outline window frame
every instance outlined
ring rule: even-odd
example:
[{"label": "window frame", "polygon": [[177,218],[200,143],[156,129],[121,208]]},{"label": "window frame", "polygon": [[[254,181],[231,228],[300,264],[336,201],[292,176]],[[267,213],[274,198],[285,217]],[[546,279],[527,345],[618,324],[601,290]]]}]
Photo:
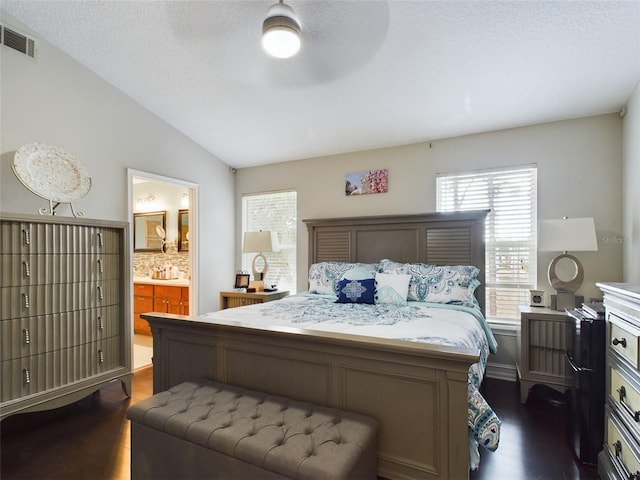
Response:
[{"label": "window frame", "polygon": [[[519,324],[517,305],[528,303],[529,290],[537,288],[537,164],[521,165],[462,172],[438,173],[436,177],[436,211],[443,212],[466,210],[490,209],[485,226],[485,287],[486,317],[491,323]],[[461,198],[460,191],[462,185],[466,186],[464,195],[470,194],[471,199]],[[518,191],[517,176],[529,177],[519,185]],[[501,260],[508,268],[499,273]],[[483,193],[482,182],[487,183]],[[472,187],[474,181],[482,183]]]},{"label": "window frame", "polygon": [[[240,246],[240,252],[242,252],[242,244],[245,232],[260,230],[273,230],[277,231],[280,252],[263,252],[269,263],[269,268],[266,279],[269,284],[277,284],[279,290],[286,290],[293,294],[297,292],[297,264],[296,260],[297,252],[297,190],[293,189],[242,194],[242,212]],[[268,217],[273,218],[274,210],[272,206],[262,207],[262,211],[255,215],[260,215],[260,219],[251,219],[249,210],[251,201],[262,198],[267,199],[272,196],[284,195],[293,195],[294,208],[285,219],[274,220],[275,223],[280,223],[279,227],[274,228],[274,223],[266,221]],[[242,271],[251,273],[251,265],[256,253],[241,253],[241,259]],[[275,272],[282,272],[284,267],[286,281],[281,281],[283,277]],[[286,227],[281,226],[286,223]]]}]

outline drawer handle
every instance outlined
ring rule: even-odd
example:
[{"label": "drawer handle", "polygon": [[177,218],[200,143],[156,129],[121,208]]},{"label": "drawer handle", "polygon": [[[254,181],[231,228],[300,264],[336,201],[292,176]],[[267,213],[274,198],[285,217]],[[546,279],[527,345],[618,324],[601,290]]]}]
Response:
[{"label": "drawer handle", "polygon": [[100,364],[104,363],[104,355],[102,350],[98,350],[98,360]]},{"label": "drawer handle", "polygon": [[621,348],[626,348],[627,343],[625,338],[617,339],[619,338],[615,338],[612,340],[612,344],[615,346],[619,344],[623,347]]},{"label": "drawer handle", "polygon": [[103,295],[103,291],[102,286],[97,286],[98,296],[99,300],[101,300],[102,301],[104,297]]},{"label": "drawer handle", "polygon": [[25,277],[30,277],[30,266],[28,261],[23,261],[23,273]]},{"label": "drawer handle", "polygon": [[626,390],[624,386],[620,386],[620,387],[617,391],[619,395],[619,401],[624,410],[633,418],[635,422],[640,422],[640,411],[633,411],[625,401],[626,394]]},{"label": "drawer handle", "polygon": [[103,330],[104,328],[104,324],[103,320],[101,316],[99,316],[98,319],[98,326],[99,330]]},{"label": "drawer handle", "polygon": [[23,235],[23,245],[30,245],[30,231],[28,230],[23,229],[22,231]]},{"label": "drawer handle", "polygon": [[26,386],[26,384],[30,384],[31,379],[30,378],[30,373],[29,369],[25,369],[27,368],[23,369],[23,382]]},{"label": "drawer handle", "polygon": [[101,232],[99,232],[95,235],[97,235],[98,243],[98,247],[102,247],[103,245],[103,236]]},{"label": "drawer handle", "polygon": [[636,480],[640,479],[640,471],[636,471],[636,473],[630,473],[629,471],[622,461],[621,457],[622,447],[620,440],[618,440],[613,444],[615,455],[612,459],[617,466],[624,474],[624,478],[628,480]]},{"label": "drawer handle", "polygon": [[101,259],[99,259],[97,260],[98,264],[98,269],[99,273],[103,273],[103,263]]},{"label": "drawer handle", "polygon": [[23,336],[23,343],[26,345],[30,344],[30,334],[29,329],[26,329],[26,328],[22,330]]},{"label": "drawer handle", "polygon": [[29,296],[28,294],[24,293],[22,295],[23,304],[23,308],[27,309],[30,307]]}]

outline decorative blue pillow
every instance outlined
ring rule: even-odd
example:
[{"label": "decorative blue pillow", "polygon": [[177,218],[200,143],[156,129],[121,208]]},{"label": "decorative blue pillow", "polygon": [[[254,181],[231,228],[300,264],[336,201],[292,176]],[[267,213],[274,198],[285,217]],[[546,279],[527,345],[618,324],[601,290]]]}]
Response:
[{"label": "decorative blue pillow", "polygon": [[[345,277],[346,272],[355,269],[359,271],[365,270],[371,273],[365,276],[373,278],[378,268],[378,264],[348,263],[350,262],[322,262],[310,265],[309,274],[309,293],[336,295],[338,294],[338,282]],[[358,278],[366,278],[363,275]]]},{"label": "decorative blue pillow", "polygon": [[353,280],[347,279],[343,279],[338,282],[338,298],[336,303],[359,303],[374,304],[375,292],[375,281],[372,277],[368,279]]}]

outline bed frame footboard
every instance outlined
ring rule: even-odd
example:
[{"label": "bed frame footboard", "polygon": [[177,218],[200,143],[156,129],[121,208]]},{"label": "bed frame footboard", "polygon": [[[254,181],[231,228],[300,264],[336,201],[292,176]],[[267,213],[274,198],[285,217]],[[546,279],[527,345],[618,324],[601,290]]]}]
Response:
[{"label": "bed frame footboard", "polygon": [[470,365],[478,361],[479,351],[392,340],[298,329],[249,327],[234,323],[214,323],[197,317],[152,313],[141,316],[150,323],[153,336],[153,392],[157,393],[187,380],[203,377],[283,396],[338,408],[372,416],[380,422],[378,475],[390,479],[468,479],[467,377]]}]

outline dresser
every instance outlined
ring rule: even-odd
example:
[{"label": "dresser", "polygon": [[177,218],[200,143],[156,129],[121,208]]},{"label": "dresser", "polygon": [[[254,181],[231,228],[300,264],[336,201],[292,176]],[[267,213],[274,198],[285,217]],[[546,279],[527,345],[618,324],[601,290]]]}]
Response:
[{"label": "dresser", "polygon": [[277,300],[286,297],[290,291],[263,292],[252,292],[230,291],[220,292],[220,309],[232,308]]},{"label": "dresser", "polygon": [[607,346],[605,420],[603,449],[598,456],[598,471],[601,479],[623,479],[640,478],[640,290],[640,286],[622,283],[601,283],[597,285],[604,293]]},{"label": "dresser", "polygon": [[517,341],[517,369],[520,386],[521,403],[526,402],[531,387],[535,385],[545,385],[561,393],[574,386],[573,373],[565,357],[566,350],[572,348],[573,340],[573,321],[566,313],[542,307],[532,307],[525,305],[518,306],[521,322],[520,336]]},{"label": "dresser", "polygon": [[131,343],[128,223],[52,216],[39,216],[0,213],[0,346],[0,367],[2,376],[0,384],[0,418],[19,413],[51,409],[77,401],[115,380],[120,380],[125,394],[129,396],[131,384]]}]

